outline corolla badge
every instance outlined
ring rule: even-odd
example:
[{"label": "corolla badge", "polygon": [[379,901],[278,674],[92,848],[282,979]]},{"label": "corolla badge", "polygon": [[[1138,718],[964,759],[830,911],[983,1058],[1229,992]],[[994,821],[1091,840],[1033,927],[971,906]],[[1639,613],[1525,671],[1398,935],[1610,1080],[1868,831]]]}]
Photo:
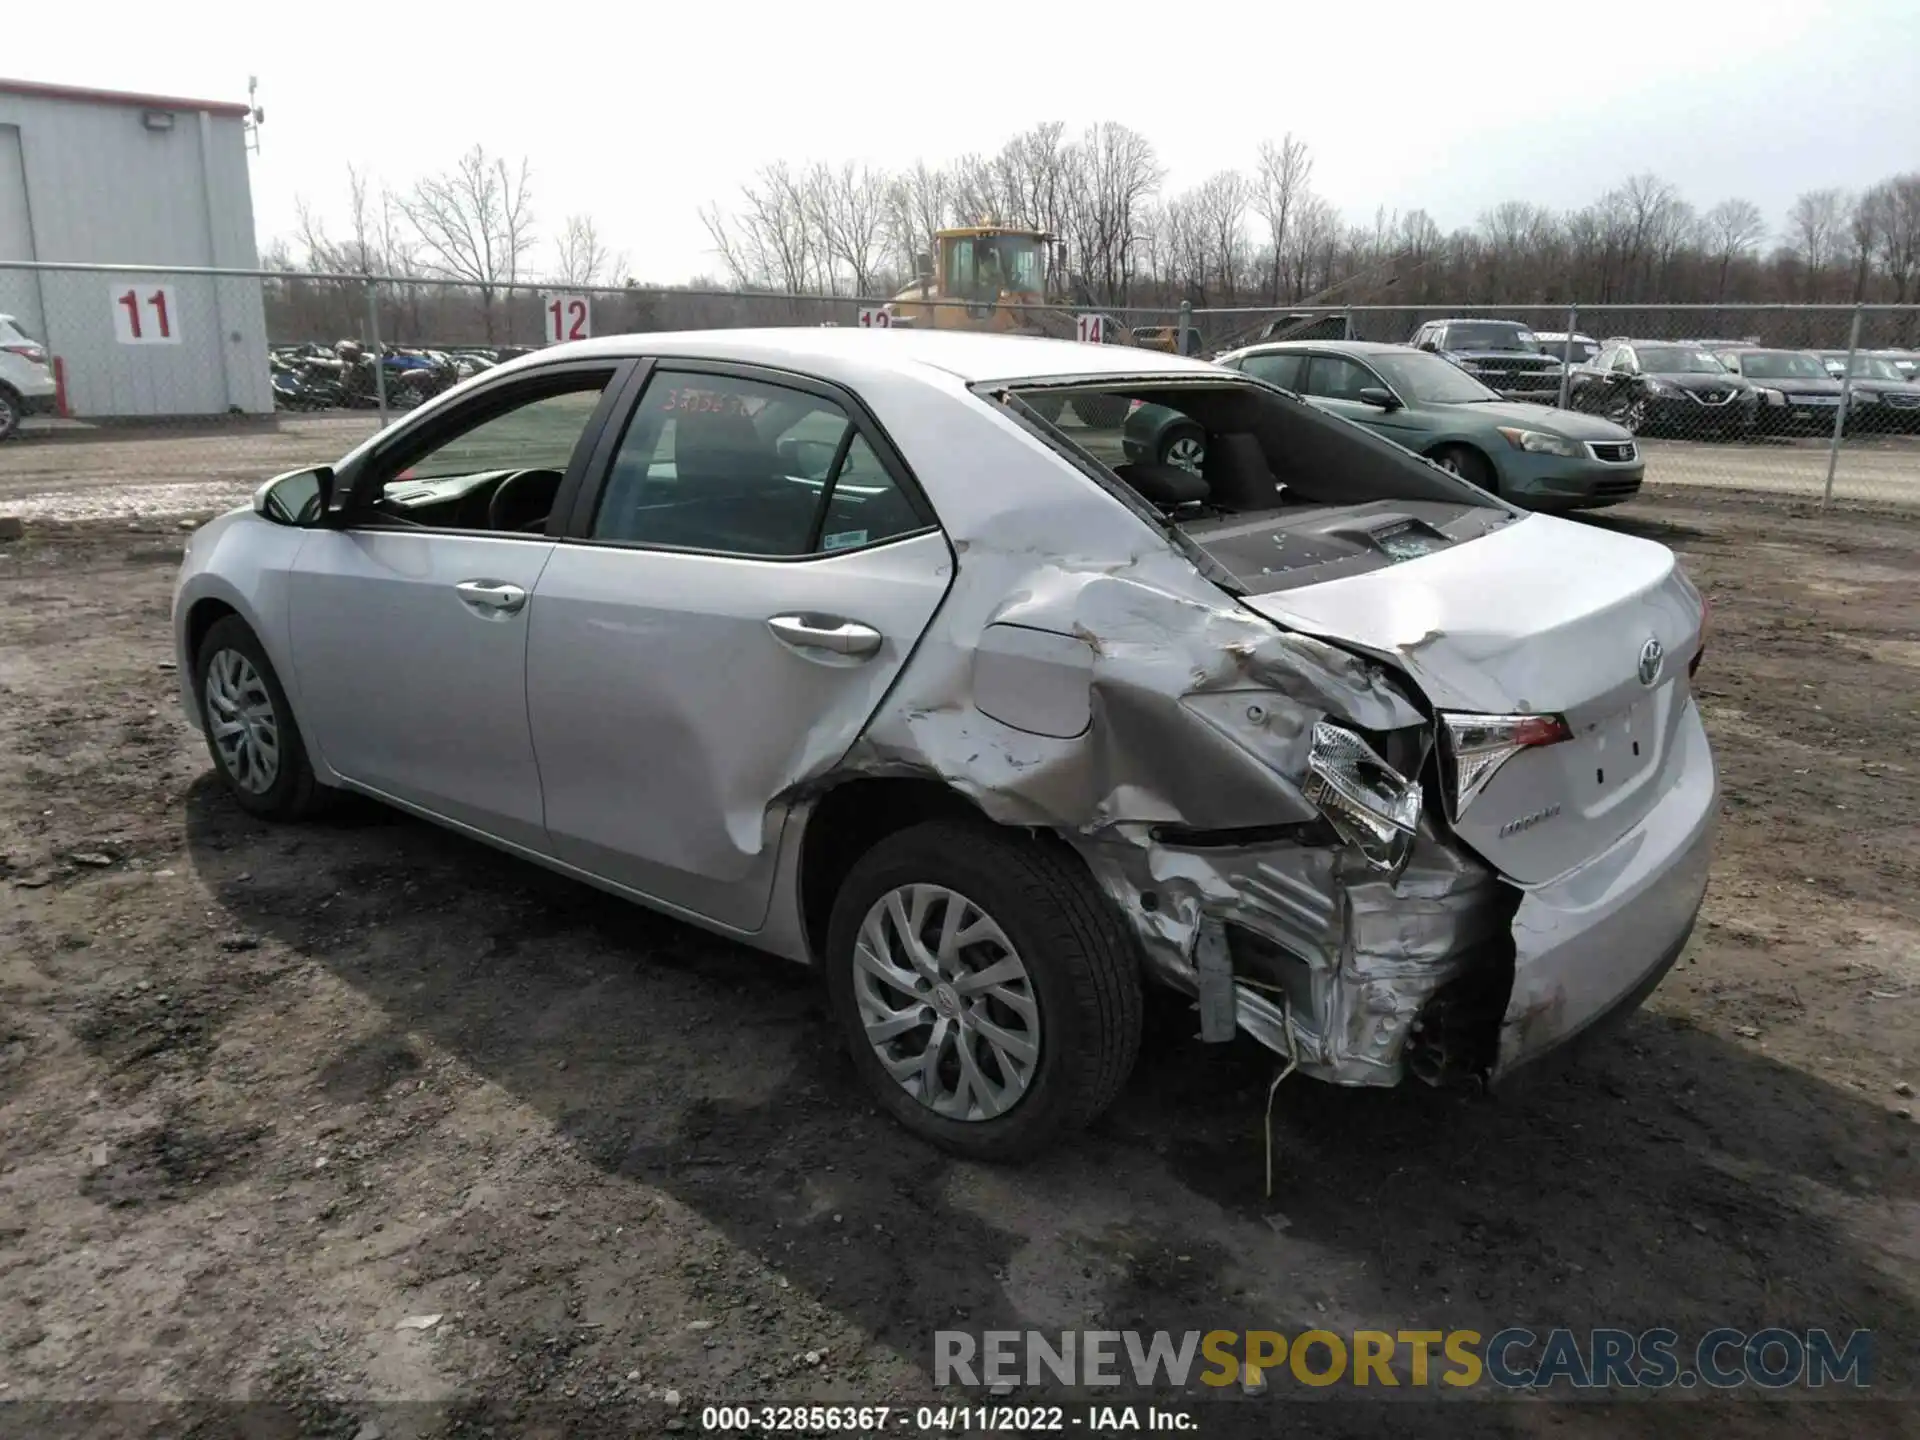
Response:
[{"label": "corolla badge", "polygon": [[1640,650],[1637,669],[1638,679],[1643,686],[1653,687],[1660,675],[1664,658],[1664,648],[1657,637],[1649,637]]}]

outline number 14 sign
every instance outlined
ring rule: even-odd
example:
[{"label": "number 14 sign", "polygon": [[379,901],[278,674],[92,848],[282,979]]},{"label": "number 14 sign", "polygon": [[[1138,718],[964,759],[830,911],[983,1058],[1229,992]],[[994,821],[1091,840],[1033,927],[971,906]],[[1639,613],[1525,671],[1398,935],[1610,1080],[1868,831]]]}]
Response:
[{"label": "number 14 sign", "polygon": [[173,286],[140,284],[129,285],[119,281],[111,288],[112,312],[116,339],[123,344],[180,344],[179,313]]},{"label": "number 14 sign", "polygon": [[577,295],[553,295],[548,297],[544,310],[546,344],[555,344],[591,338],[590,305],[588,297]]}]

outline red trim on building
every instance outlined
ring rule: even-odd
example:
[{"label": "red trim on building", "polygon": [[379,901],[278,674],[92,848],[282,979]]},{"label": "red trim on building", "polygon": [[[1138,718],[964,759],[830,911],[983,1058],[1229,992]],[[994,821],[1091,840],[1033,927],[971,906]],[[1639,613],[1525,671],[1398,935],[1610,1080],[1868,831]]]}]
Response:
[{"label": "red trim on building", "polygon": [[202,111],[217,115],[243,117],[250,114],[250,108],[243,103],[191,99],[17,80],[0,77],[0,92],[37,97],[95,103],[118,104],[138,108],[186,111]]}]

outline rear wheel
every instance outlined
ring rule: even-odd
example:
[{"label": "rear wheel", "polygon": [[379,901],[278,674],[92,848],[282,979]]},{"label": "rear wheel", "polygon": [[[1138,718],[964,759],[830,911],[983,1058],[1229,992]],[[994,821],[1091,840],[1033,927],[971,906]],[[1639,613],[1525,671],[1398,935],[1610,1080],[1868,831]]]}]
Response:
[{"label": "rear wheel", "polygon": [[1499,492],[1498,482],[1493,467],[1486,457],[1479,452],[1463,445],[1444,446],[1431,457],[1444,469],[1473,485],[1494,494]]},{"label": "rear wheel", "polygon": [[883,839],[854,866],[835,900],[824,957],[830,1005],[860,1073],[880,1105],[905,1127],[942,1148],[978,1159],[1024,1158],[1100,1115],[1120,1091],[1139,1051],[1143,1003],[1135,950],[1109,903],[1069,851],[1039,839],[974,823],[944,821],[921,824]]},{"label": "rear wheel", "polygon": [[294,820],[321,808],[334,793],[318,783],[288,701],[272,665],[254,632],[237,616],[229,615],[214,623],[202,641],[194,664],[202,723],[215,767],[232,798],[244,809],[263,818]]},{"label": "rear wheel", "polygon": [[6,386],[0,384],[0,441],[4,441],[12,437],[18,429],[22,408],[21,403],[13,391]]}]

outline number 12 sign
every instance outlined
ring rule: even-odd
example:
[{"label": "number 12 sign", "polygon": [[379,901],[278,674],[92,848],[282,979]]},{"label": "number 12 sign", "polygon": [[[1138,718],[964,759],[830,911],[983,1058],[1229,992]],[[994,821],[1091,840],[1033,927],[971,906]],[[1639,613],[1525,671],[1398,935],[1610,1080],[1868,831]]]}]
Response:
[{"label": "number 12 sign", "polygon": [[590,304],[587,297],[578,295],[554,295],[549,298],[544,308],[546,344],[555,344],[591,338]]},{"label": "number 12 sign", "polygon": [[113,286],[111,294],[113,320],[116,339],[123,344],[180,344],[179,312],[173,287],[166,285],[127,284],[120,282]]}]

